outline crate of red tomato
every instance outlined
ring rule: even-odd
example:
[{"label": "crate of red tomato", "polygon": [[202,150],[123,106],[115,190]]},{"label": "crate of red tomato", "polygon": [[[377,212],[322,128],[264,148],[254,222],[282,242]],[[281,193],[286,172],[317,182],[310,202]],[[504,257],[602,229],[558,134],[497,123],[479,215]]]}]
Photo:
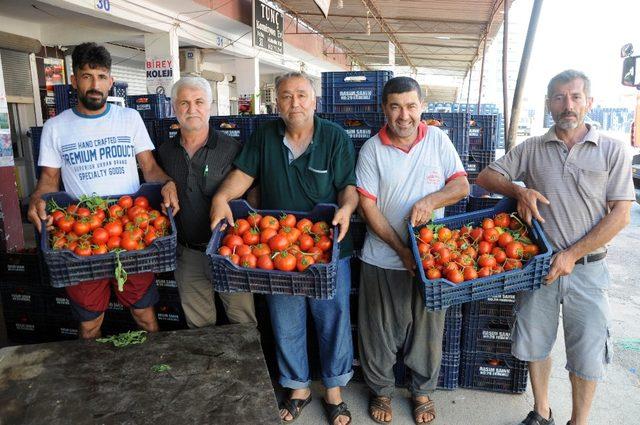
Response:
[{"label": "crate of red tomato", "polygon": [[413,228],[409,225],[410,242],[417,266],[417,276],[424,288],[425,303],[428,310],[440,310],[452,305],[481,300],[500,295],[539,288],[549,270],[552,249],[540,226],[535,220],[530,228],[520,220],[515,212],[516,204],[514,200],[504,199],[492,208],[436,220],[433,224]]},{"label": "crate of red tomato", "polygon": [[337,207],[331,204],[319,204],[308,212],[273,210],[253,210],[245,201],[237,200],[229,203],[235,222],[233,227],[229,226],[223,232],[220,225],[215,229],[206,251],[210,261],[213,282],[217,291],[224,292],[249,292],[267,294],[301,295],[317,299],[332,299],[335,294],[339,245],[333,242],[333,235],[337,235],[337,228],[330,225]]},{"label": "crate of red tomato", "polygon": [[176,266],[176,230],[170,207],[166,216],[161,211],[160,184],[143,184],[135,194],[102,198],[95,196],[86,196],[76,199],[66,192],[49,193],[42,197],[47,203],[47,211],[53,218],[54,231],[49,232],[43,224],[41,244],[44,260],[48,267],[52,286],[57,287],[71,286],[85,281],[126,276],[123,272],[130,274],[149,272],[159,273],[174,270]]}]

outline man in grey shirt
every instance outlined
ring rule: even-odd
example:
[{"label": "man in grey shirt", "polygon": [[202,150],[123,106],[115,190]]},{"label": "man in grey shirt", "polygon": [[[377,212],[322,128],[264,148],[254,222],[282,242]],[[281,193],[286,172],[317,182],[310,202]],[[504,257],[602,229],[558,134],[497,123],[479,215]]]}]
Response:
[{"label": "man in grey shirt", "polygon": [[[610,313],[607,294],[610,278],[605,261],[607,243],[630,222],[630,208],[635,196],[631,171],[631,157],[623,145],[584,123],[584,118],[592,104],[589,79],[582,72],[567,70],[552,78],[548,86],[547,101],[555,124],[544,136],[531,138],[512,149],[504,157],[493,163],[479,175],[477,183],[490,191],[500,193],[518,200],[518,212],[528,224],[533,219],[539,220],[554,249],[551,267],[544,286],[540,290],[518,293],[516,299],[516,321],[512,335],[512,355],[528,362],[534,398],[534,408],[520,425],[546,425],[555,423],[549,404],[548,388],[551,365],[550,352],[555,342],[561,304],[567,359],[566,365],[572,386],[573,406],[572,416],[568,424],[586,425],[597,382],[603,379],[607,363],[611,362]],[[513,179],[524,181],[526,188],[513,184]]]},{"label": "man in grey shirt", "polygon": [[[178,262],[175,274],[182,305],[189,328],[215,325],[216,317],[213,288],[208,260],[204,252],[211,235],[209,212],[212,198],[218,187],[232,168],[232,163],[242,147],[239,142],[212,128],[209,123],[212,96],[209,83],[201,77],[183,77],[172,87],[172,103],[181,129],[175,137],[158,148],[159,161],[176,184],[182,208],[176,219],[178,234]],[[224,294],[220,295],[229,320],[233,323],[256,323],[252,293]]]}]

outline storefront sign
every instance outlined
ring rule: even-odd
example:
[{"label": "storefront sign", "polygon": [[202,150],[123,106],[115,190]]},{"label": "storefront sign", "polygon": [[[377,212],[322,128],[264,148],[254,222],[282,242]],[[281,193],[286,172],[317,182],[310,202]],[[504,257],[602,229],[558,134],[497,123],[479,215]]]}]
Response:
[{"label": "storefront sign", "polygon": [[284,43],[283,39],[284,23],[284,17],[283,13],[278,11],[259,0],[254,0],[253,15],[253,45],[265,49],[274,53],[283,54],[283,49]]},{"label": "storefront sign", "polygon": [[147,84],[148,93],[160,93],[169,95],[171,87],[173,83],[173,79],[172,58],[155,58],[145,60],[145,65]]}]

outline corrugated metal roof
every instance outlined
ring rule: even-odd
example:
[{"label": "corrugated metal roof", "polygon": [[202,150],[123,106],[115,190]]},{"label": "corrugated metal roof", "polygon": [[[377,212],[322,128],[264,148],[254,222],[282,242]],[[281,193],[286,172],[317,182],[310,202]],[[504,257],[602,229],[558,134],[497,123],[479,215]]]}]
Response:
[{"label": "corrugated metal roof", "polygon": [[[324,16],[312,0],[274,0],[282,7],[328,38],[343,46],[360,65],[370,67],[388,63],[389,41],[396,46],[396,65],[437,70],[441,74],[463,77],[481,55],[484,38],[488,37],[488,46],[503,22],[503,0],[435,0],[427,1],[405,0],[342,0],[343,8],[337,9],[339,0],[332,0],[328,18]],[[286,33],[296,33],[296,27],[286,29]],[[508,0],[510,5],[516,0]]]}]

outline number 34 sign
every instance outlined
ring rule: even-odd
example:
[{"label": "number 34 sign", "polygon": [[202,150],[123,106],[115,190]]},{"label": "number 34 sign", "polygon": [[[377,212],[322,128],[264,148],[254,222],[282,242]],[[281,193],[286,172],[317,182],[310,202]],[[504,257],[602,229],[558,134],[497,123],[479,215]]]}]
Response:
[{"label": "number 34 sign", "polygon": [[110,12],[111,10],[110,4],[110,0],[95,0],[94,4],[96,9],[101,10],[105,12]]}]

